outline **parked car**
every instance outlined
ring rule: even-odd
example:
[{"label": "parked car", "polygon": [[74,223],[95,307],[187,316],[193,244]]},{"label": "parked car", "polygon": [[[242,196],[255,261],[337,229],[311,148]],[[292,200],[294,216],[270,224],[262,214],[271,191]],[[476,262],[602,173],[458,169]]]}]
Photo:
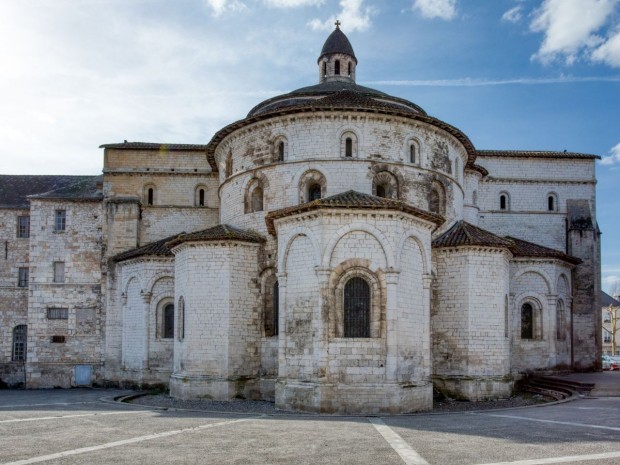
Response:
[{"label": "parked car", "polygon": [[602,369],[605,370],[610,370],[611,368],[611,360],[610,356],[606,355],[602,355]]},{"label": "parked car", "polygon": [[609,356],[611,360],[609,369],[612,371],[620,371],[620,356]]}]

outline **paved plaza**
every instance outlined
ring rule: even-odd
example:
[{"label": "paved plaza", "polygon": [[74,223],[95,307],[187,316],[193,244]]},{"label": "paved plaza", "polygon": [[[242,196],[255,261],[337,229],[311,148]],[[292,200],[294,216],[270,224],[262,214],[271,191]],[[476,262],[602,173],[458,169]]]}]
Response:
[{"label": "paved plaza", "polygon": [[620,397],[585,398],[566,403],[530,408],[478,412],[382,417],[332,417],[326,416],[239,414],[154,409],[108,401],[130,391],[73,389],[37,391],[0,391],[0,464],[171,464],[315,464],[396,465],[402,464],[461,465],[521,465],[574,463],[591,465],[620,464]]}]

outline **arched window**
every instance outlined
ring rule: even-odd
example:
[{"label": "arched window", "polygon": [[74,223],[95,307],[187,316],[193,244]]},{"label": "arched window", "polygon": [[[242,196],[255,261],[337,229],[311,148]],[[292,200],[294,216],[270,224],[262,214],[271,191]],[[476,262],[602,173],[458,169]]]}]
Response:
[{"label": "arched window", "polygon": [[430,212],[439,214],[440,212],[440,197],[438,191],[435,189],[433,189],[430,194],[429,197],[429,210]]},{"label": "arched window", "polygon": [[522,305],[521,312],[521,339],[534,339],[534,309],[530,303],[526,303]]},{"label": "arched window", "polygon": [[27,325],[17,325],[13,330],[12,358],[12,361],[26,361],[27,345]]},{"label": "arched window", "polygon": [[409,147],[409,158],[411,163],[417,163],[416,158],[417,160],[416,151],[417,153],[416,146],[414,143],[411,143]]},{"label": "arched window", "polygon": [[344,291],[344,337],[348,338],[361,337],[370,337],[370,314],[371,302],[370,287],[365,279],[358,277],[353,277],[345,284]]},{"label": "arched window", "polygon": [[352,138],[348,137],[345,141],[345,156],[348,157],[352,157],[353,151],[353,143]]},{"label": "arched window", "polygon": [[145,185],[145,201],[147,206],[151,206],[154,205],[155,201],[155,187],[151,185],[147,185],[146,187]]},{"label": "arched window", "polygon": [[350,158],[357,157],[358,146],[358,142],[357,135],[352,131],[347,131],[341,134],[340,144],[340,153],[341,157]]},{"label": "arched window", "polygon": [[499,198],[500,204],[500,210],[501,210],[505,211],[510,210],[510,199],[508,194],[506,193],[501,193]]},{"label": "arched window", "polygon": [[310,185],[308,191],[308,201],[312,201],[317,200],[321,198],[321,185],[317,183]]},{"label": "arched window", "polygon": [[334,70],[335,75],[340,75],[340,60],[335,60],[335,72]]},{"label": "arched window", "polygon": [[386,189],[385,185],[377,185],[376,188],[376,196],[380,197],[385,198],[387,197],[386,193]]},{"label": "arched window", "polygon": [[256,186],[252,192],[251,197],[251,211],[256,212],[263,211],[263,190],[260,186]]},{"label": "arched window", "polygon": [[565,326],[566,322],[566,318],[565,313],[564,304],[562,300],[558,300],[556,308],[556,336],[557,340],[565,340],[566,336]]},{"label": "arched window", "polygon": [[323,76],[324,78],[327,74],[327,62],[323,62]]},{"label": "arched window", "polygon": [[446,215],[446,200],[445,191],[442,184],[436,181],[437,182],[433,182],[431,190],[428,197],[428,207],[429,211],[442,215]]},{"label": "arched window", "polygon": [[163,309],[162,328],[162,338],[168,339],[172,339],[174,336],[174,305],[172,303],[166,304]]},{"label": "arched window", "polygon": [[226,178],[230,177],[233,173],[233,159],[232,152],[229,152],[229,153],[226,159],[225,172],[225,174]]},{"label": "arched window", "polygon": [[278,152],[277,161],[281,162],[285,160],[284,159],[285,145],[283,141],[280,141],[278,144]]},{"label": "arched window", "polygon": [[206,206],[206,190],[204,186],[199,186],[196,188],[195,195],[195,206],[202,207]]},{"label": "arched window", "polygon": [[547,210],[550,211],[557,211],[558,207],[557,202],[557,198],[555,194],[552,193],[548,195],[547,202]]},{"label": "arched window", "polygon": [[180,296],[178,303],[178,337],[177,335],[179,341],[183,341],[185,336],[185,309],[184,298]]},{"label": "arched window", "polygon": [[348,76],[351,76],[352,72],[352,64],[350,61],[348,64]]},{"label": "arched window", "polygon": [[279,284],[277,280],[273,286],[273,335],[275,336],[279,334]]},{"label": "arched window", "polygon": [[373,195],[384,198],[397,199],[399,194],[398,181],[395,175],[388,171],[382,171],[374,175],[372,189]]}]

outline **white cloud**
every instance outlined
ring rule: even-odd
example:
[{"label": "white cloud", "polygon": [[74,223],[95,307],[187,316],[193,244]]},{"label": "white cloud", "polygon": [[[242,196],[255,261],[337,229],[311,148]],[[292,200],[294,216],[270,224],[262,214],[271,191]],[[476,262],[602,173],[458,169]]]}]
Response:
[{"label": "white cloud", "polygon": [[233,12],[237,12],[242,11],[247,9],[247,7],[244,3],[239,0],[205,0],[207,6],[213,10],[213,15],[217,17],[228,11]]},{"label": "white cloud", "polygon": [[263,0],[267,5],[278,8],[293,8],[307,6],[318,6],[323,4],[325,0]]},{"label": "white cloud", "polygon": [[620,143],[619,143],[611,149],[610,152],[612,155],[603,158],[600,162],[600,164],[605,165],[613,165],[617,163],[620,163]]},{"label": "white cloud", "polygon": [[368,29],[372,23],[371,16],[377,11],[372,7],[364,5],[364,0],[340,0],[341,11],[336,15],[332,15],[329,19],[322,21],[318,19],[314,19],[309,22],[310,27],[315,30],[329,30],[333,29],[336,19],[340,20],[342,24],[341,29],[348,31],[352,31],[356,30],[363,31]]},{"label": "white cloud", "polygon": [[427,80],[386,80],[365,82],[364,84],[371,85],[385,85],[400,86],[423,87],[477,87],[490,86],[513,85],[538,85],[557,84],[578,83],[601,82],[620,82],[620,76],[593,76],[583,77],[561,76],[560,77],[538,78],[487,79],[471,78]]},{"label": "white cloud", "polygon": [[593,52],[591,57],[593,61],[605,63],[613,67],[620,67],[620,31],[618,31],[608,39]]},{"label": "white cloud", "polygon": [[523,6],[519,5],[507,11],[502,15],[502,21],[510,22],[515,24],[517,23],[522,19],[523,15],[522,11],[522,7]]},{"label": "white cloud", "polygon": [[[616,6],[620,0],[544,0],[543,5],[533,13],[534,17],[530,25],[530,29],[535,32],[541,32],[545,35],[539,51],[532,57],[546,63],[562,57],[568,65],[579,59],[582,53],[589,57],[593,50],[605,43],[605,39],[600,34],[600,30],[609,20]],[[606,57],[606,49],[600,52],[601,58]]]},{"label": "white cloud", "polygon": [[456,0],[414,0],[412,8],[419,11],[425,18],[439,18],[445,20],[450,20],[456,17]]}]

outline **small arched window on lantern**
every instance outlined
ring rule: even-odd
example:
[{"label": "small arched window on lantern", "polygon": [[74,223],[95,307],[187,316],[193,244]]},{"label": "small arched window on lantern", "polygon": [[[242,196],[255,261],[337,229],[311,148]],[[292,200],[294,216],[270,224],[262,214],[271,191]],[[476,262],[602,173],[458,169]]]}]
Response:
[{"label": "small arched window on lantern", "polygon": [[334,74],[336,75],[340,75],[340,60],[335,60],[334,67]]},{"label": "small arched window on lantern", "polygon": [[503,211],[507,211],[510,210],[510,197],[508,193],[506,192],[502,192],[499,197],[499,201],[500,205],[499,204],[499,209]]},{"label": "small arched window on lantern", "polygon": [[350,77],[352,73],[352,64],[350,61],[348,64],[348,76]]}]

